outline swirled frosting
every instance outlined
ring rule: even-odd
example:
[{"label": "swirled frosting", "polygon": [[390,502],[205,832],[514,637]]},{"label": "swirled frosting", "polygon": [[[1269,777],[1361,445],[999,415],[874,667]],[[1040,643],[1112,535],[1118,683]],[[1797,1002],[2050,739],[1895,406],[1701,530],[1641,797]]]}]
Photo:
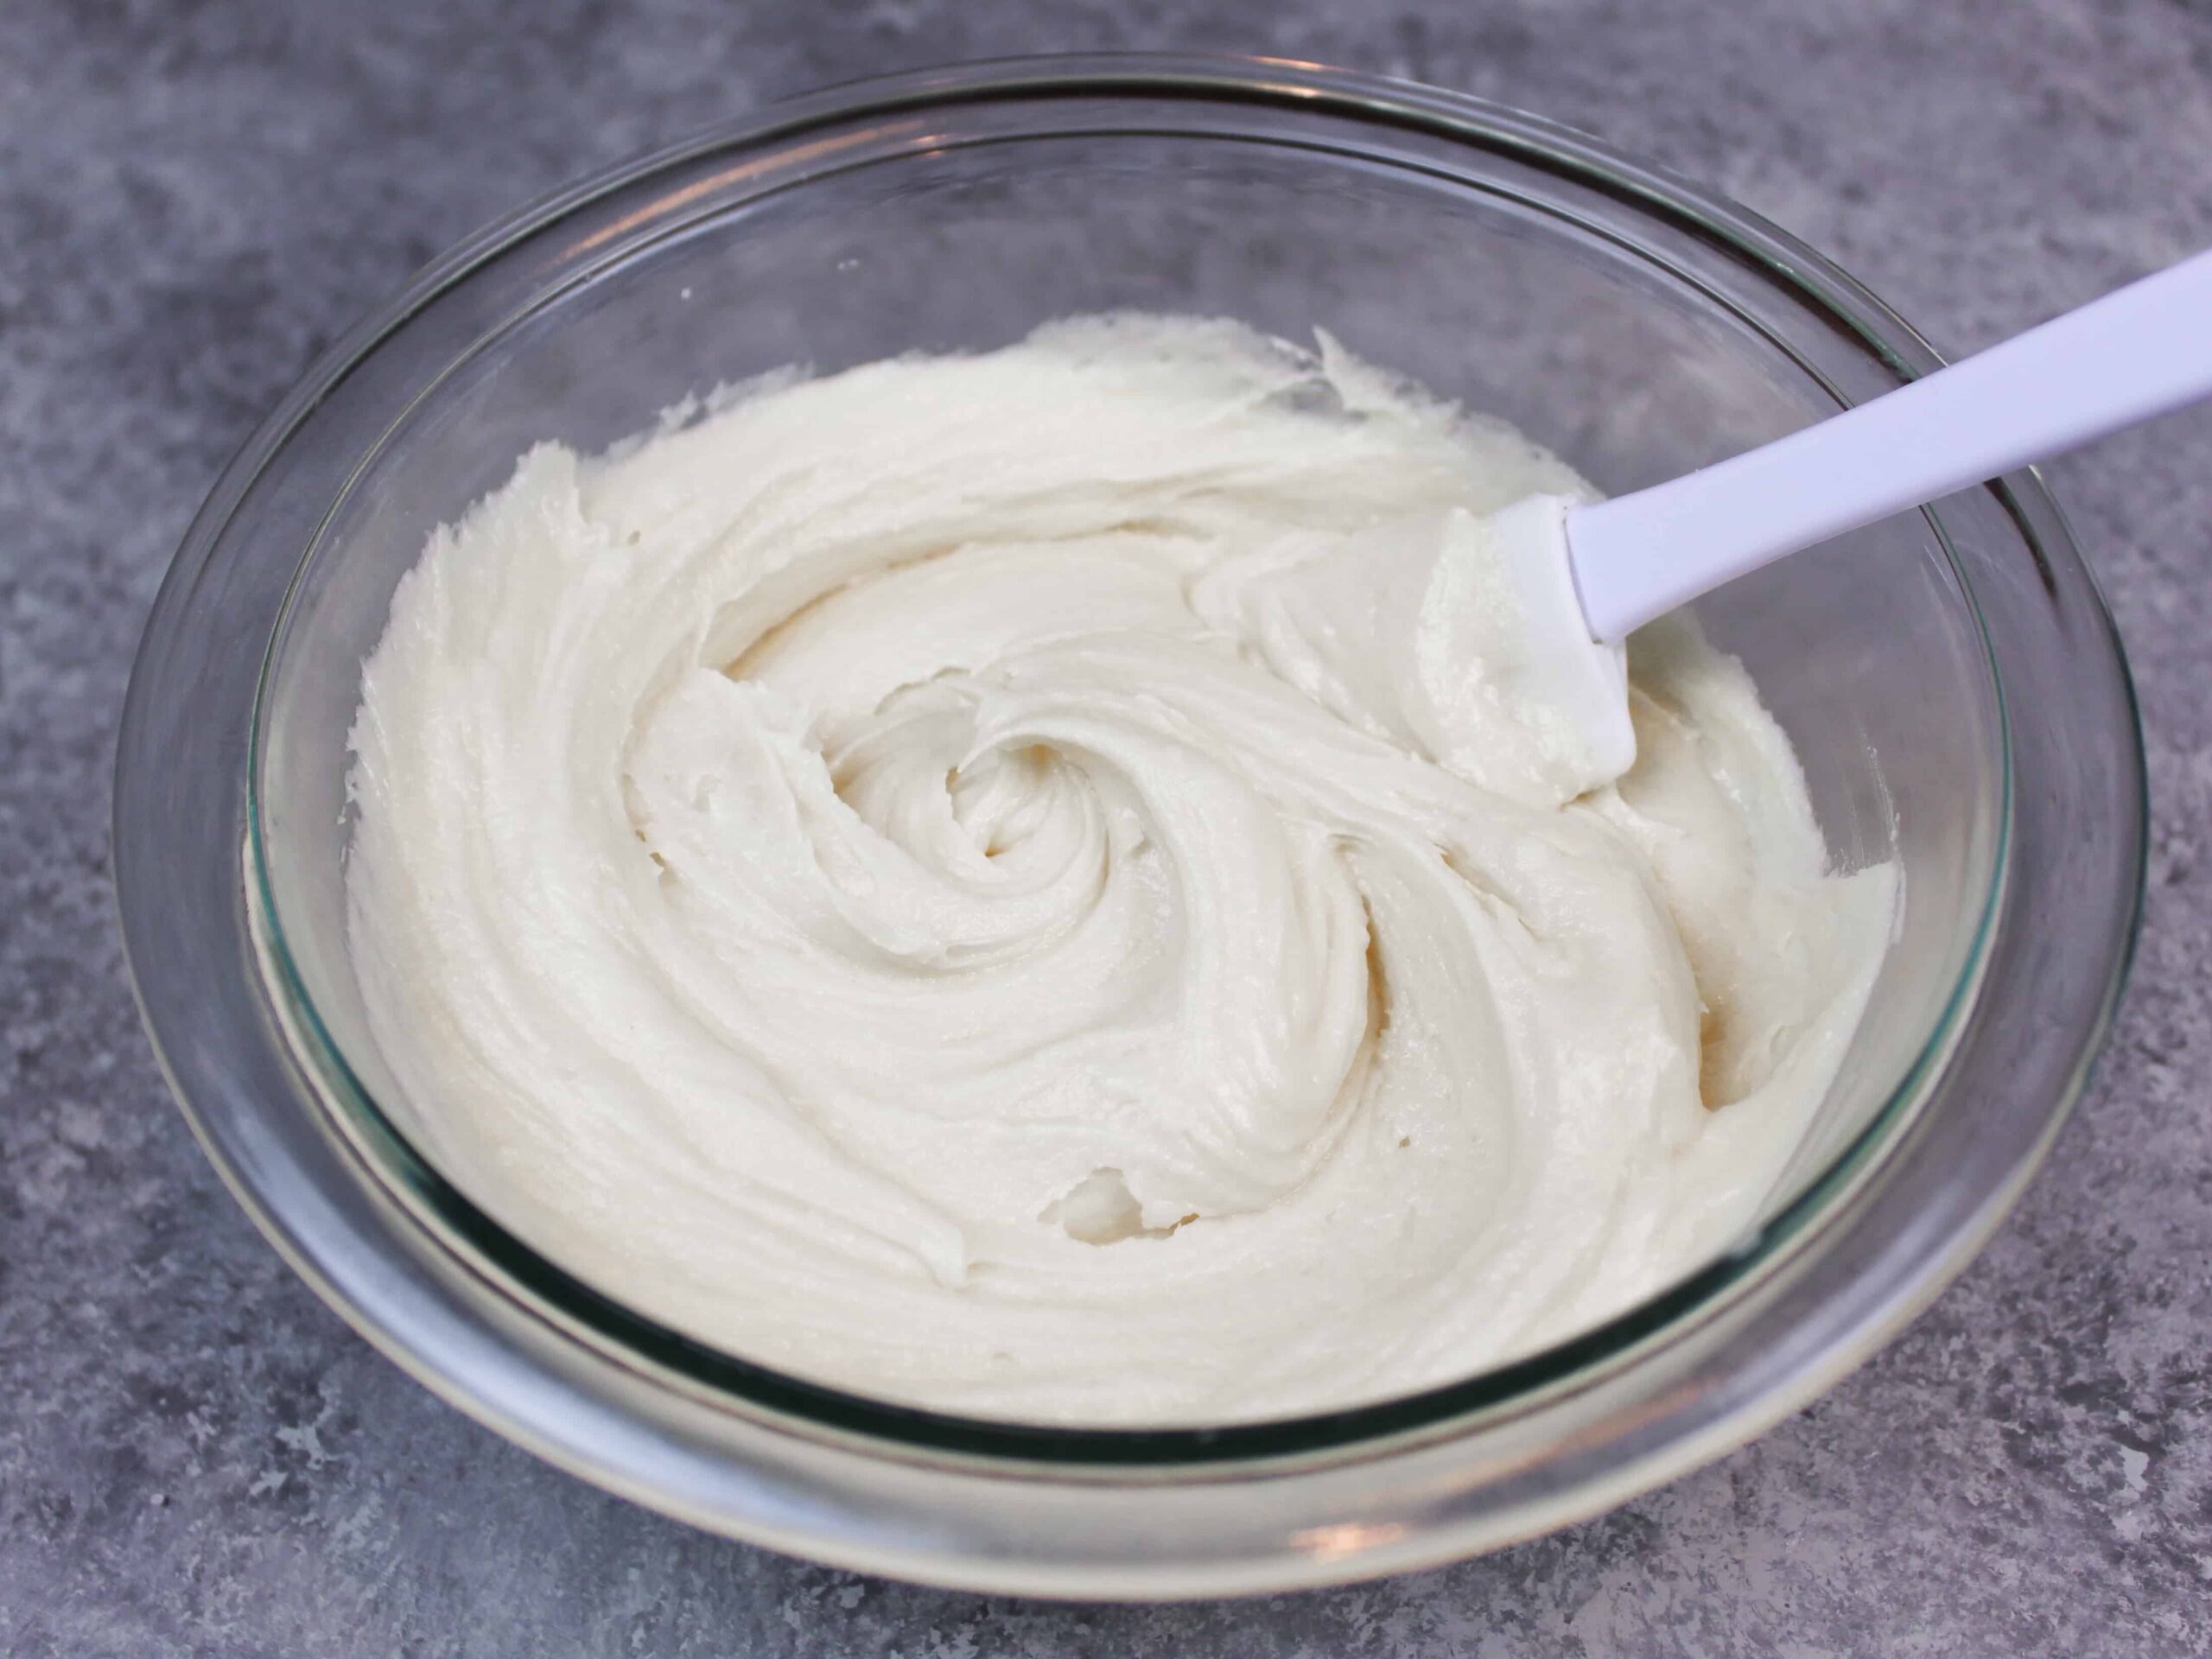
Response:
[{"label": "swirled frosting", "polygon": [[396,593],[353,733],[349,942],[402,1120],[453,1179],[536,1247],[604,1293],[731,1353],[882,1397],[986,1415],[1096,1423],[1215,1422],[1345,1405],[1449,1380],[1586,1328],[1694,1268],[1748,1222],[1820,1103],[1889,937],[1893,873],[1832,874],[1790,747],[1740,668],[1676,618],[1632,644],[1636,766],[1607,779],[1515,695],[1515,620],[1485,569],[1481,516],[1529,492],[1582,487],[1556,459],[1345,356],[1299,352],[1231,325],[1121,317],[1059,324],[1010,349],[756,383],[594,460],[548,444],[429,548]]}]

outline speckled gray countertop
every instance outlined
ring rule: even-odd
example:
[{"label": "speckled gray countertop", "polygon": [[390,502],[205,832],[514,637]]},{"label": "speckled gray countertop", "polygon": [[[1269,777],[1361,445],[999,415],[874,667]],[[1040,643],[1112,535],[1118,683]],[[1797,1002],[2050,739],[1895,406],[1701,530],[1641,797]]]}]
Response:
[{"label": "speckled gray countertop", "polygon": [[130,652],[168,557],[222,460],[323,343],[443,244],[568,176],[772,98],[865,73],[1011,52],[1119,46],[1262,51],[1403,73],[1542,111],[1707,179],[1827,250],[1956,353],[2212,242],[2212,9],[2202,0],[1812,0],[1732,10],[1698,0],[875,0],[868,5],[236,4],[211,0],[11,0],[0,9],[0,1653],[25,1656],[981,1656],[1994,1655],[2212,1653],[2212,1002],[2202,970],[2212,918],[2212,413],[2175,417],[2050,469],[2118,610],[2145,697],[2156,814],[2146,932],[2131,995],[2094,1090],[2029,1197],[1978,1265],[1904,1338],[1831,1395],[1747,1449],[1599,1520],[1486,1560],[1369,1586],[1260,1601],[1149,1608],[1069,1607],[925,1591],[819,1569],[694,1533],[555,1472],[437,1402],[346,1331],[264,1246],[203,1161],[157,1077],[126,989],[105,872],[108,767]]}]

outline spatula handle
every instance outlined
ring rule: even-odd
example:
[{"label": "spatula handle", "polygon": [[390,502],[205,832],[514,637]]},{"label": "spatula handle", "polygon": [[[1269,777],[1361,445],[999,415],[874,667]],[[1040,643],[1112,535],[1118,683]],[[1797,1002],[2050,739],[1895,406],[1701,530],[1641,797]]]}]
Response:
[{"label": "spatula handle", "polygon": [[1665,484],[1569,512],[1566,528],[1578,588],[1593,637],[1607,644],[1696,596],[1785,555],[2212,394],[2212,251],[2208,251],[1898,390],[1745,454]]}]

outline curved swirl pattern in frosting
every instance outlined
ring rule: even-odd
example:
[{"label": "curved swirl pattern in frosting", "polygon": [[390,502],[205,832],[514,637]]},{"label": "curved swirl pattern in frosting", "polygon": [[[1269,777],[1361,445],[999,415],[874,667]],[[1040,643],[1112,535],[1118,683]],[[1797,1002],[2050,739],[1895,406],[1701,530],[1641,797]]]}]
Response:
[{"label": "curved swirl pattern in frosting", "polygon": [[591,461],[549,445],[432,545],[398,589],[355,724],[349,937],[376,1037],[403,1089],[402,1117],[454,1179],[556,1262],[641,1310],[744,1357],[879,1395],[984,1414],[1101,1424],[1222,1421],[1338,1406],[1442,1382],[1574,1332],[1688,1271],[1750,1218],[1828,1084],[1880,960],[1895,890],[1889,869],[1832,875],[1789,747],[1739,669],[1678,620],[1645,632],[1632,652],[1640,759],[1626,777],[1601,779],[1504,694],[1513,632],[1483,573],[1480,516],[1528,492],[1580,486],[1526,440],[1399,386],[1328,345],[1318,359],[1224,324],[1122,318],[1066,323],[988,356],[896,361],[742,390],[694,422]]}]

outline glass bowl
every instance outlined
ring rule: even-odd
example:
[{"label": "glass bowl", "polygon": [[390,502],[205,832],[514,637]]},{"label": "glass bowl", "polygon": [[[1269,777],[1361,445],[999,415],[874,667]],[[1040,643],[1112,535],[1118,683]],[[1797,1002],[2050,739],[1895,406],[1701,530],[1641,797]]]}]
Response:
[{"label": "glass bowl", "polygon": [[2055,1135],[2112,1014],[2140,901],[2145,808],[2140,738],[2121,649],[2088,570],[2033,475],[1999,480],[1735,584],[1698,607],[1709,633],[1745,659],[1796,745],[1839,864],[1896,858],[1905,877],[1897,936],[1856,1042],[1795,1166],[1736,1248],[1658,1297],[1560,1346],[1446,1387],[1323,1416],[1210,1427],[1094,1431],[969,1420],[861,1398],[714,1351],[600,1294],[559,1268],[560,1241],[519,1238],[432,1166],[367,1030],[344,943],[345,736],[393,587],[425,543],[543,438],[601,449],[687,395],[794,362],[828,371],[901,352],[992,347],[1066,314],[1123,308],[1232,316],[1293,339],[1323,327],[1361,355],[1516,423],[1614,492],[1707,463],[1928,372],[1939,360],[1908,327],[1830,264],[1738,207],[1577,134],[1462,96],[1286,62],[1103,58],[1013,62],[881,80],[791,103],[574,188],[455,249],[324,358],[245,447],[192,527],[156,601],[130,683],[118,760],[113,853],[126,943],[145,1018],[183,1108],[239,1200],[304,1277],[384,1351],[446,1398],[558,1465],[700,1526],[854,1567],[992,1591],[1131,1597],[1259,1591],[1389,1572],[1496,1547],[1592,1512],[1714,1457],[1802,1404],[1902,1326],[1985,1239]]}]

